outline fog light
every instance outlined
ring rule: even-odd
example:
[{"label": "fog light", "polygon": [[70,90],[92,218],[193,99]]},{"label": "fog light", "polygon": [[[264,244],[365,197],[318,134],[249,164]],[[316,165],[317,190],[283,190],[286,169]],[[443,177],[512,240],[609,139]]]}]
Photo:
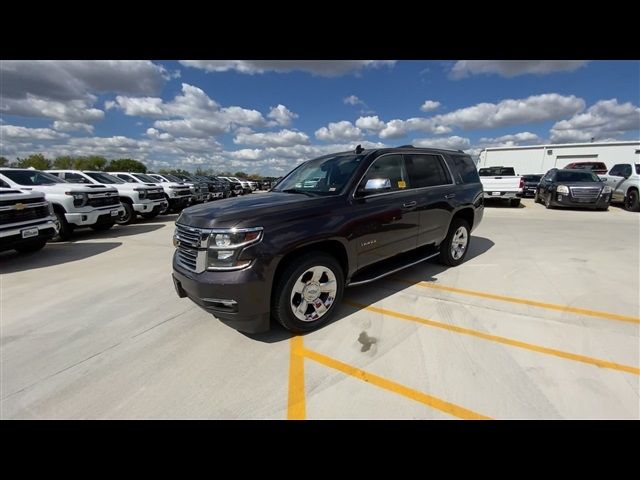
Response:
[{"label": "fog light", "polygon": [[221,250],[217,252],[218,254],[218,259],[221,260],[225,260],[230,258],[234,255],[234,251],[232,250],[227,251],[225,250]]},{"label": "fog light", "polygon": [[82,215],[82,221],[87,221],[88,217],[86,215]]}]

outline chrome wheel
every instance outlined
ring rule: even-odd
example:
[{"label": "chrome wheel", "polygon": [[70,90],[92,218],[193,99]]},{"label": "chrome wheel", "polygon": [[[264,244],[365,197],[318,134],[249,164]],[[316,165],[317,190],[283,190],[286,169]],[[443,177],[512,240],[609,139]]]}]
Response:
[{"label": "chrome wheel", "polygon": [[464,255],[468,242],[468,234],[466,229],[464,226],[460,226],[455,232],[452,239],[451,246],[451,255],[455,261],[459,259]]},{"label": "chrome wheel", "polygon": [[310,322],[318,320],[326,314],[332,305],[336,297],[337,289],[337,283],[335,274],[331,269],[325,266],[315,266],[309,268],[301,275],[297,279],[292,289],[290,297],[290,307],[296,318],[305,322]]}]

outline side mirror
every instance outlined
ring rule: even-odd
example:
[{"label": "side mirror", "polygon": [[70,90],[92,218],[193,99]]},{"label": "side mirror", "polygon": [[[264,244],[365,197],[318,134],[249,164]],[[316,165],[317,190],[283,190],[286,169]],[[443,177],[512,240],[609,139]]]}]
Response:
[{"label": "side mirror", "polygon": [[391,188],[391,184],[390,179],[386,178],[378,178],[374,179],[369,179],[366,183],[363,191],[366,193],[375,192],[373,191],[390,190]]}]

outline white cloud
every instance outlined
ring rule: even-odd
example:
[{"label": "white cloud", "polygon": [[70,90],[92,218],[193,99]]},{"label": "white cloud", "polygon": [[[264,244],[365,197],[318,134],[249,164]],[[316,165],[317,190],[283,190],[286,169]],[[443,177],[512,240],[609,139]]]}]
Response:
[{"label": "white cloud", "polygon": [[551,129],[551,141],[560,143],[571,142],[590,141],[592,137],[599,141],[623,136],[626,132],[633,131],[635,136],[640,136],[640,107],[628,102],[621,104],[616,99],[601,100],[590,107],[584,112],[575,115],[570,119],[557,122]]},{"label": "white cloud", "polygon": [[470,141],[468,138],[457,136],[448,137],[426,138],[413,140],[412,144],[417,147],[426,147],[447,149],[460,150],[464,150],[470,147]]},{"label": "white cloud", "polygon": [[532,96],[522,99],[511,99],[503,100],[496,104],[492,103],[481,103],[476,105],[433,117],[434,121],[439,124],[458,127],[467,130],[490,128],[559,119],[576,113],[584,109],[585,103],[583,99],[573,96],[565,96],[553,93]]},{"label": "white cloud", "polygon": [[279,103],[276,107],[272,107],[267,117],[275,122],[275,124],[282,126],[289,126],[294,119],[298,118],[298,114],[291,111],[285,106]]},{"label": "white cloud", "polygon": [[356,96],[355,95],[351,95],[343,99],[343,103],[346,104],[354,106],[357,105],[361,105],[366,106],[365,102],[364,102]]},{"label": "white cloud", "polygon": [[202,138],[213,136],[228,132],[230,127],[227,123],[222,122],[218,119],[207,119],[196,118],[192,119],[158,120],[154,122],[153,126],[157,129],[163,130],[174,136],[178,136]]},{"label": "white cloud", "polygon": [[140,116],[151,117],[164,115],[163,100],[157,97],[128,97],[120,95],[116,97],[115,102],[111,101],[105,102],[105,108],[108,110],[114,108],[119,108],[123,110],[126,115],[133,116]]},{"label": "white cloud", "polygon": [[458,79],[465,78],[471,75],[486,74],[497,74],[509,78],[526,74],[544,75],[557,72],[571,72],[586,65],[588,61],[558,60],[463,60],[455,62],[448,76],[453,79]]},{"label": "white cloud", "polygon": [[371,132],[378,133],[385,128],[385,123],[378,118],[378,116],[367,116],[365,117],[360,117],[356,120],[355,125],[359,128]]},{"label": "white cloud", "polygon": [[305,133],[285,129],[278,132],[254,133],[237,133],[236,137],[233,140],[235,144],[263,147],[289,146],[309,143],[309,137]]},{"label": "white cloud", "polygon": [[259,158],[262,152],[262,149],[240,149],[240,150],[232,151],[227,153],[231,158],[245,160],[255,160]]},{"label": "white cloud", "polygon": [[527,144],[528,145],[541,143],[542,139],[536,134],[529,132],[520,132],[520,133],[504,135],[499,137],[492,138],[486,137],[480,138],[479,143],[488,146],[507,146]]},{"label": "white cloud", "polygon": [[52,140],[70,137],[69,135],[47,128],[30,128],[22,126],[8,125],[2,124],[4,125],[0,125],[0,138],[5,139],[20,139],[21,141],[38,140]]},{"label": "white cloud", "polygon": [[360,139],[362,136],[362,132],[360,128],[356,127],[349,121],[339,121],[341,122],[329,123],[327,127],[322,127],[315,132],[315,135],[318,140],[327,141],[354,140]]},{"label": "white cloud", "polygon": [[80,131],[84,131],[88,133],[93,133],[94,127],[90,124],[78,122],[68,122],[55,120],[52,126],[55,130],[59,131],[68,132]]},{"label": "white cloud", "polygon": [[362,61],[352,60],[338,60],[334,61],[320,60],[184,60],[179,62],[184,66],[198,68],[210,72],[219,72],[234,71],[247,74],[259,74],[271,71],[281,73],[296,71],[302,71],[320,76],[331,77],[360,72],[364,69],[387,67],[394,67],[395,61],[366,60]]},{"label": "white cloud", "polygon": [[156,139],[163,141],[171,141],[175,138],[173,136],[167,133],[162,133],[158,130],[154,128],[148,128],[146,131],[147,136]]},{"label": "white cloud", "polygon": [[26,98],[21,99],[3,98],[0,104],[0,111],[7,114],[20,116],[37,117],[42,117],[69,122],[93,122],[104,119],[104,111],[90,107],[96,98],[94,97],[88,100],[82,99],[69,100],[65,101],[51,100],[29,94]]},{"label": "white cloud", "polygon": [[425,112],[431,111],[438,108],[441,104],[441,103],[437,101],[428,100],[427,99],[419,109]]}]

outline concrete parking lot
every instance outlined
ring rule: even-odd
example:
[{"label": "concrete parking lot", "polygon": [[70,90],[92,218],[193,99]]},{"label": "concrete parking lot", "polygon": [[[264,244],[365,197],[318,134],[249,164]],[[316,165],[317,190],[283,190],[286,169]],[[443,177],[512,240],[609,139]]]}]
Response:
[{"label": "concrete parking lot", "polygon": [[525,199],[520,208],[486,207],[483,224],[474,232],[467,261],[455,269],[428,262],[369,285],[347,289],[338,320],[319,331],[294,338],[278,326],[266,335],[246,335],[228,328],[190,302],[176,296],[170,276],[174,215],[104,232],[79,232],[72,242],[49,244],[42,253],[25,256],[0,252],[1,418],[117,418],[324,419],[328,418],[409,419],[493,418],[498,419],[640,419],[640,258],[640,216],[612,206],[608,212],[550,210]]}]

